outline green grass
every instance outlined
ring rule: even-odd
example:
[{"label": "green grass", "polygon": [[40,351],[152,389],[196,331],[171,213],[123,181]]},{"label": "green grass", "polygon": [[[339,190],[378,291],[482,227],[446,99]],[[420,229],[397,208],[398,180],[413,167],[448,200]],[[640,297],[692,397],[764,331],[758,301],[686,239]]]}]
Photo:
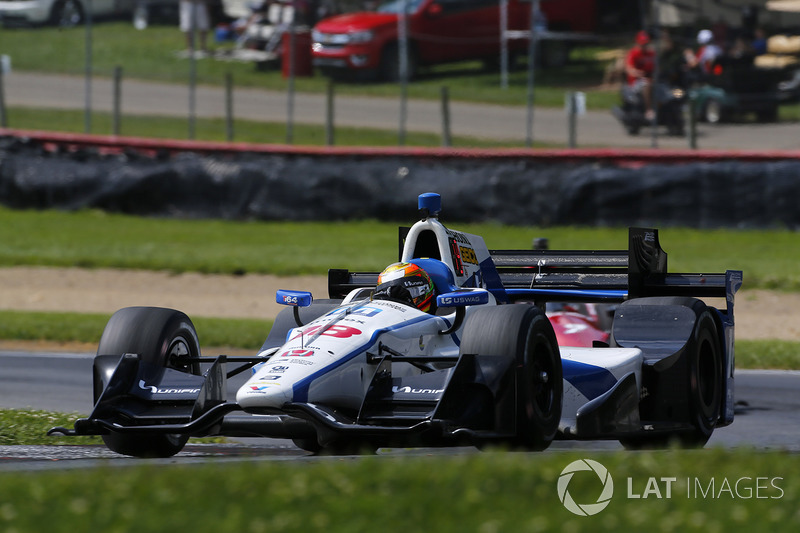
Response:
[{"label": "green grass", "polygon": [[[87,343],[96,345],[111,314],[85,313],[25,312],[0,310],[0,339],[33,341],[44,340],[62,343]],[[191,316],[203,347],[234,348],[252,350],[254,354],[262,345],[272,325],[272,320],[242,319],[227,319]],[[215,353],[206,355],[219,355]]]},{"label": "green grass", "polygon": [[[85,133],[84,114],[83,110],[45,110],[21,107],[7,108],[7,123],[9,128],[18,129]],[[184,118],[157,116],[130,115],[124,114],[121,119],[119,134],[124,136],[169,139],[188,139],[188,120]],[[267,144],[286,144],[286,123],[260,122],[238,119],[234,122],[232,140],[236,142]],[[334,144],[338,146],[398,146],[398,134],[390,130],[348,127],[335,127]],[[197,118],[195,122],[194,139],[202,141],[228,141],[225,119]],[[324,125],[293,124],[292,135],[292,144],[321,146],[327,143]],[[453,147],[493,148],[500,147],[523,147],[525,142],[505,142],[462,136],[453,136],[451,142]],[[405,145],[434,147],[442,144],[441,135],[408,131],[405,138]],[[110,135],[114,133],[111,113],[93,111],[91,133],[101,135]],[[533,147],[552,147],[552,144],[535,142]]]},{"label": "green grass", "polygon": [[75,419],[82,415],[75,413],[65,413],[40,410],[28,410],[0,409],[0,446],[7,445],[53,445],[66,444],[75,445],[102,444],[101,437],[48,437],[46,434],[49,429],[56,426],[72,427]]},{"label": "green grass", "polygon": [[[397,223],[368,221],[342,222],[302,222],[298,223],[208,220],[182,220],[134,217],[94,211],[75,212],[0,209],[0,228],[4,229],[0,247],[0,265],[31,265],[105,267],[213,273],[263,273],[280,275],[325,274],[329,268],[379,271],[397,258]],[[787,230],[702,230],[667,227],[660,232],[660,242],[669,255],[669,269],[673,272],[719,272],[729,269],[744,270],[745,289],[800,290],[800,234]],[[548,237],[553,249],[627,249],[627,229],[620,228],[554,227],[550,228],[507,226],[492,223],[474,224],[451,223],[453,228],[482,236],[490,249],[527,249],[534,237]]]},{"label": "green grass", "polygon": [[777,340],[746,340],[736,339],[736,368],[761,369],[800,370],[800,342]]},{"label": "green grass", "polygon": [[[47,432],[54,427],[72,428],[76,419],[88,416],[90,413],[66,413],[43,410],[21,409],[0,409],[0,446],[11,445],[39,446],[46,445],[104,445],[100,436],[48,436]],[[224,437],[206,437],[198,438],[192,437],[189,443],[215,443],[228,442]],[[0,524],[0,531],[6,531]]]},{"label": "green grass", "polygon": [[[794,458],[782,453],[713,450],[687,452],[669,451],[636,453],[615,452],[519,454],[498,452],[414,457],[371,457],[357,461],[255,462],[139,466],[128,468],[102,467],[75,471],[0,472],[0,528],[7,532],[146,531],[153,533],[174,531],[255,532],[279,531],[283,533],[318,531],[357,533],[374,531],[407,532],[410,528],[444,533],[526,532],[667,531],[797,531],[800,521],[796,505],[800,487],[800,468]],[[572,515],[560,502],[557,490],[558,478],[567,465],[588,455],[608,469],[615,486],[609,506],[591,518]],[[568,483],[569,494],[577,503],[595,503],[602,487],[594,472],[577,472]],[[648,498],[629,498],[627,494],[642,495],[651,477],[659,484],[659,499],[651,489]],[[668,499],[664,478],[674,478]]]}]

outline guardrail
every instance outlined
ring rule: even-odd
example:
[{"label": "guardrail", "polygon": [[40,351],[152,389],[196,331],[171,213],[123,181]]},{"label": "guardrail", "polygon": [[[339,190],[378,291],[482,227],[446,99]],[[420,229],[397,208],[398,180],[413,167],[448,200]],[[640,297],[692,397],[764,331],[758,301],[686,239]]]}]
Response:
[{"label": "guardrail", "polygon": [[268,144],[145,138],[109,135],[84,134],[5,128],[0,128],[0,137],[13,138],[21,142],[32,142],[38,144],[46,151],[74,151],[91,149],[99,153],[122,153],[128,151],[135,151],[144,155],[159,156],[183,152],[230,154],[241,153],[354,157],[384,157],[388,156],[498,160],[515,160],[524,159],[557,163],[581,163],[598,162],[630,167],[650,163],[667,163],[672,164],[708,161],[768,162],[778,160],[800,160],[800,150],[745,151],[685,149],[619,148],[530,149],[526,148],[460,148],[438,147],[403,147],[306,146],[283,144]]}]

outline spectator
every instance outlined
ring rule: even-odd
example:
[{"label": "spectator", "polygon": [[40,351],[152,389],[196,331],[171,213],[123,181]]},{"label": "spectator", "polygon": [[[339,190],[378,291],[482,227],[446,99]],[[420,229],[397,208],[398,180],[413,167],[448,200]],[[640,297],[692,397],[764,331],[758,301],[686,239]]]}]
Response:
[{"label": "spectator", "polygon": [[686,61],[684,53],[676,45],[670,33],[662,29],[660,38],[659,61],[659,79],[673,86],[684,86],[686,82],[685,78],[686,70]]},{"label": "spectator", "polygon": [[652,120],[655,115],[652,106],[652,87],[651,80],[653,72],[655,55],[650,43],[650,36],[646,31],[642,30],[637,33],[634,47],[628,52],[625,62],[625,69],[628,88],[641,94],[644,105],[645,113],[645,119]]},{"label": "spectator", "polygon": [[187,49],[191,52],[197,51],[197,43],[194,41],[195,35],[199,36],[200,49],[203,54],[208,53],[207,42],[207,37],[210,26],[210,19],[207,5],[205,0],[180,0],[179,9],[180,18],[179,23],[180,30],[185,34],[187,42]]},{"label": "spectator", "polygon": [[754,36],[751,45],[754,55],[761,55],[766,54],[768,50],[766,34],[763,28],[757,27],[754,31]]},{"label": "spectator", "polygon": [[697,40],[699,47],[696,53],[687,55],[688,63],[691,68],[698,69],[701,73],[706,74],[710,73],[714,63],[722,53],[721,48],[713,42],[713,33],[707,29],[703,29],[698,33]]}]

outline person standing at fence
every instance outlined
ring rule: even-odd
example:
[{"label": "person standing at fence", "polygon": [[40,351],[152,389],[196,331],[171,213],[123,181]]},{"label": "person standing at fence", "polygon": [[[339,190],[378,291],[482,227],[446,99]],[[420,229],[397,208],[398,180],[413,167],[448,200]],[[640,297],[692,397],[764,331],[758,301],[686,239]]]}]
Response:
[{"label": "person standing at fence", "polygon": [[[204,54],[208,54],[207,41],[207,37],[210,26],[210,20],[208,8],[206,0],[180,0],[179,11],[180,14],[179,23],[180,30],[186,35],[187,49],[190,51],[199,49]],[[199,43],[194,41],[194,37],[199,37]]]}]

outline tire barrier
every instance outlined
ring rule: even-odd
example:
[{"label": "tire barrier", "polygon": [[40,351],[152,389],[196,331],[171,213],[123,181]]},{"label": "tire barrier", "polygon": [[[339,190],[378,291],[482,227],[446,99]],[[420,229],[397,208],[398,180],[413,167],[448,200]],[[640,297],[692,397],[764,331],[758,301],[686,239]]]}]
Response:
[{"label": "tire barrier", "polygon": [[155,149],[103,145],[71,147],[48,140],[8,135],[0,138],[0,203],[14,209],[71,209],[92,208],[143,216],[276,220],[410,220],[415,214],[407,200],[427,191],[438,191],[444,199],[444,217],[457,222],[493,221],[518,225],[536,225],[734,227],[800,227],[800,161],[791,155],[768,157],[743,156],[735,153],[699,156],[696,152],[666,153],[662,158],[633,151],[623,154],[574,150],[560,152],[561,158],[535,151],[512,153],[481,151],[370,150],[305,150],[288,147],[259,150],[212,150],[200,145]]}]

